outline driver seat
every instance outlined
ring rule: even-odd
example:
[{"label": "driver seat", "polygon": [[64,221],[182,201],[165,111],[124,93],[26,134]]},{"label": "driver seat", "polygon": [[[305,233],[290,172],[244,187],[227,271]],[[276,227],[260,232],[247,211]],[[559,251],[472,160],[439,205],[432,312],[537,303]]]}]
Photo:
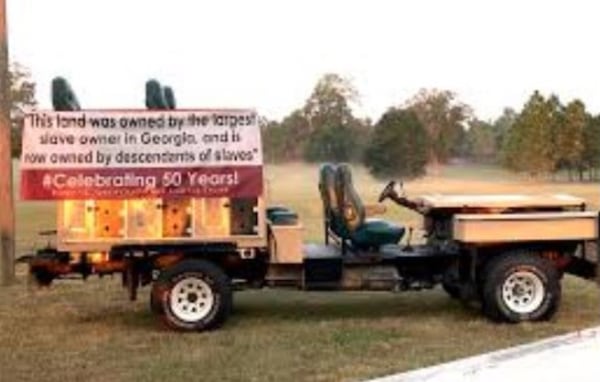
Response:
[{"label": "driver seat", "polygon": [[335,196],[338,211],[336,211],[339,222],[335,224],[335,228],[342,239],[349,239],[354,246],[361,249],[376,249],[383,245],[390,244],[397,244],[402,238],[405,232],[405,228],[387,221],[379,219],[366,219],[365,207],[360,198],[353,185],[351,170],[347,164],[340,164],[337,168],[335,174]]},{"label": "driver seat", "polygon": [[329,231],[333,232],[336,236],[341,237],[342,221],[338,213],[339,209],[336,192],[335,184],[336,166],[330,163],[326,163],[321,166],[319,174],[319,189],[323,205],[323,210],[325,227],[325,242],[328,243],[329,235]]}]

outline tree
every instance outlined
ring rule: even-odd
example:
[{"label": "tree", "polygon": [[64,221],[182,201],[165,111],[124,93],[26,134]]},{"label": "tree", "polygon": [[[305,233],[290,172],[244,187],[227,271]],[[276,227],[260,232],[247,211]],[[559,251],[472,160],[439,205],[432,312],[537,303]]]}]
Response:
[{"label": "tree", "polygon": [[265,161],[274,163],[284,161],[285,155],[286,157],[285,144],[287,133],[282,124],[276,121],[263,121],[265,122],[260,124],[263,146],[263,155]]},{"label": "tree", "polygon": [[353,116],[350,105],[358,99],[358,93],[350,81],[336,74],[329,73],[323,76],[317,83],[311,94],[305,103],[303,108],[295,110],[278,123],[274,121],[264,125],[262,130],[265,147],[265,158],[270,161],[295,161],[304,159],[310,161],[346,161],[359,159],[370,130],[370,120],[360,120]]},{"label": "tree", "polygon": [[469,122],[469,128],[466,133],[466,140],[468,157],[477,162],[492,163],[496,161],[498,153],[498,146],[495,126],[489,123],[476,119],[474,119]]},{"label": "tree", "polygon": [[348,161],[360,158],[361,147],[359,138],[364,125],[353,116],[350,105],[358,99],[358,93],[350,81],[336,74],[329,73],[324,75],[317,83],[311,95],[307,100],[303,109],[303,116],[308,123],[308,130],[309,134],[304,151],[304,158],[310,161]]},{"label": "tree", "polygon": [[556,164],[556,156],[553,151],[555,147],[553,135],[553,126],[556,126],[557,108],[555,100],[546,101],[537,89],[529,99],[507,135],[503,151],[504,164],[513,170],[525,172],[531,175],[547,174],[555,170]]},{"label": "tree", "polygon": [[429,161],[435,167],[440,163],[444,163],[453,156],[458,154],[461,146],[460,143],[464,130],[463,124],[470,113],[470,108],[466,105],[457,101],[455,94],[449,91],[433,89],[433,90],[422,89],[407,104],[408,108],[414,111],[427,132],[431,143],[429,154]]},{"label": "tree", "polygon": [[584,146],[582,156],[582,161],[581,166],[588,169],[590,177],[596,179],[597,171],[600,167],[600,115],[592,118],[589,118],[584,130],[583,136]]},{"label": "tree", "polygon": [[298,161],[303,159],[306,143],[309,140],[310,132],[307,119],[304,116],[302,110],[296,110],[284,118],[281,122],[271,121],[267,121],[261,124],[261,128],[263,139],[265,160],[272,162],[279,162]]},{"label": "tree", "polygon": [[390,176],[413,178],[424,174],[428,158],[428,134],[414,111],[410,110],[390,108],[381,118],[374,127],[371,139],[365,153],[364,163],[372,174],[377,177]]},{"label": "tree", "polygon": [[506,138],[518,115],[512,108],[505,108],[500,116],[493,123],[485,122],[475,118],[470,121],[466,139],[468,156],[474,161],[486,163],[495,163],[502,162],[502,156]]},{"label": "tree", "polygon": [[263,158],[265,162],[276,162],[278,157],[280,154],[279,149],[280,143],[279,133],[282,129],[280,124],[278,122],[269,120],[263,116],[259,116],[258,120],[262,138],[263,150]]},{"label": "tree", "polygon": [[596,164],[595,154],[596,148],[586,143],[596,140],[595,126],[586,111],[583,102],[576,99],[564,106],[556,95],[551,95],[546,99],[536,90],[525,105],[522,111],[506,134],[503,144],[503,163],[508,167],[514,170],[526,172],[532,175],[553,174],[560,170],[568,170],[570,179],[572,179],[572,170],[577,170],[580,179],[583,179],[584,171],[589,168],[595,168]]},{"label": "tree", "polygon": [[556,144],[557,142],[556,152],[560,152],[560,161],[564,166],[568,168],[570,175],[573,168],[578,169],[580,181],[582,180],[584,167],[583,163],[584,147],[584,137],[585,129],[588,124],[589,117],[585,109],[585,105],[579,100],[574,100],[567,105],[564,109],[564,115],[561,119],[562,125],[557,135]]},{"label": "tree", "polygon": [[24,114],[28,108],[36,107],[37,103],[35,96],[36,83],[31,80],[31,76],[29,70],[17,63],[13,63],[10,68],[9,73],[10,94],[11,106],[10,110],[11,120],[11,125],[12,153],[13,157],[19,157],[21,152],[21,142]]},{"label": "tree", "polygon": [[493,126],[494,133],[496,141],[496,145],[498,153],[500,156],[504,142],[509,131],[514,124],[519,114],[513,109],[508,107],[503,110],[502,114],[499,118],[494,121]]},{"label": "tree", "polygon": [[569,133],[565,127],[565,108],[556,94],[551,94],[545,102],[548,115],[547,128],[549,129],[550,151],[550,161],[553,163],[550,172],[554,173],[568,166],[566,159],[568,148]]}]

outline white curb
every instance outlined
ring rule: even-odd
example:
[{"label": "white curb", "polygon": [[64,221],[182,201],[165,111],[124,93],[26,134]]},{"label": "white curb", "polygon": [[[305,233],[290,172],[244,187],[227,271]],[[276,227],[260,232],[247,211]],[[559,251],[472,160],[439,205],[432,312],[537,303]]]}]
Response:
[{"label": "white curb", "polygon": [[433,381],[437,382],[454,381],[491,382],[522,381],[532,382],[536,381],[553,382],[566,381],[589,382],[600,382],[600,326],[512,348],[485,354],[431,367],[372,380],[371,382],[418,382]]}]

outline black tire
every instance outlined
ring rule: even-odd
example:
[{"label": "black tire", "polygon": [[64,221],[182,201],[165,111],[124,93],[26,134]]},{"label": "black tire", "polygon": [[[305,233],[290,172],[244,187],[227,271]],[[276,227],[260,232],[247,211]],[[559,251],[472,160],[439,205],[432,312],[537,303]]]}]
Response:
[{"label": "black tire", "polygon": [[444,273],[441,282],[442,289],[453,299],[461,299],[462,294],[462,290],[460,278],[459,273],[459,268],[460,264],[457,260],[454,264],[450,265]]},{"label": "black tire", "polygon": [[452,283],[443,282],[441,285],[442,285],[442,289],[453,299],[460,299],[461,297],[461,290],[460,285]]},{"label": "black tire", "polygon": [[194,259],[182,261],[162,271],[152,288],[150,303],[151,310],[159,316],[162,322],[172,329],[191,331],[201,331],[215,329],[221,326],[231,313],[232,305],[232,290],[230,280],[223,270],[216,265],[207,261]]},{"label": "black tire", "polygon": [[161,299],[161,291],[163,287],[165,280],[161,280],[161,276],[165,273],[161,270],[158,275],[151,284],[151,288],[149,298],[149,305],[150,311],[154,314],[159,315],[163,314],[163,311]]},{"label": "black tire", "polygon": [[154,314],[159,315],[163,314],[163,310],[162,303],[160,299],[160,295],[161,285],[159,282],[153,282],[149,298],[149,303],[150,311]]},{"label": "black tire", "polygon": [[493,320],[514,323],[525,321],[540,321],[550,319],[556,312],[559,306],[561,295],[561,289],[559,273],[551,262],[533,253],[521,252],[511,252],[490,260],[484,269],[483,277],[482,306],[484,314]]}]

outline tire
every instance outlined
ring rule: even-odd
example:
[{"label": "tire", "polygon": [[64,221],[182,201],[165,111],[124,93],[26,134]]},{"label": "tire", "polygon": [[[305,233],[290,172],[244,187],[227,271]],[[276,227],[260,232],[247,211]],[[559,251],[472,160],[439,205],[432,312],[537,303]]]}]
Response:
[{"label": "tire", "polygon": [[441,285],[442,285],[442,289],[453,299],[460,299],[461,297],[461,289],[459,285],[458,284],[450,283],[443,282]]},{"label": "tire", "polygon": [[485,315],[493,320],[514,323],[526,321],[540,321],[550,319],[556,312],[559,306],[561,295],[561,288],[559,274],[551,262],[532,253],[520,252],[510,252],[491,260],[484,269],[482,294],[483,300],[482,308]]},{"label": "tire", "polygon": [[453,299],[461,299],[461,283],[459,273],[459,263],[458,261],[448,267],[448,269],[444,272],[443,277],[441,281],[441,286],[444,291]]},{"label": "tire", "polygon": [[215,329],[221,326],[231,313],[232,303],[232,291],[230,281],[226,274],[216,265],[204,260],[184,260],[162,271],[159,277],[153,284],[150,300],[151,310],[159,316],[162,322],[172,329],[188,331],[201,331]]},{"label": "tire", "polygon": [[151,289],[149,301],[149,305],[150,311],[154,314],[159,315],[163,315],[163,310],[160,293],[161,288],[161,284],[158,282],[154,282]]},{"label": "tire", "polygon": [[151,284],[149,298],[149,308],[152,313],[156,315],[162,315],[163,311],[161,299],[161,291],[164,285],[164,280],[160,279],[163,273],[164,272],[160,271]]}]

